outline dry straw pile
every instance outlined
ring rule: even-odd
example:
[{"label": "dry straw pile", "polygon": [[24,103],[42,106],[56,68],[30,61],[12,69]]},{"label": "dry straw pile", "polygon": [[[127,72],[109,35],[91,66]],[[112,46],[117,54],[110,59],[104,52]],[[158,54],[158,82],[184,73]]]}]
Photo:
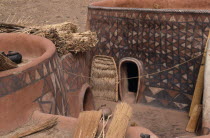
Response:
[{"label": "dry straw pile", "polygon": [[24,27],[16,25],[0,23],[0,33],[6,32],[7,33],[16,32],[23,33],[32,34],[44,37],[52,41],[55,45],[57,49],[57,51],[59,55],[60,56],[64,55],[70,52],[76,53],[81,52],[85,52],[89,50],[97,44],[98,40],[95,32],[87,31],[82,33],[78,33],[78,27],[75,25],[69,22],[63,22],[65,23],[50,25],[42,26]]},{"label": "dry straw pile", "polygon": [[92,88],[93,95],[102,99],[114,101],[118,101],[118,77],[116,64],[113,58],[108,56],[96,55],[93,59],[91,70],[91,81],[90,81]]}]

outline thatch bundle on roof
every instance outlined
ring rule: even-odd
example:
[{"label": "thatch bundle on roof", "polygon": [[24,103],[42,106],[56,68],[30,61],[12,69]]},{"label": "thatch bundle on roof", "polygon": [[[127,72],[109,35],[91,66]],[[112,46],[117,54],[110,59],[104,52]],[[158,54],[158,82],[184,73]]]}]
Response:
[{"label": "thatch bundle on roof", "polygon": [[117,68],[115,62],[113,58],[108,56],[95,56],[92,63],[91,72],[91,79],[92,91],[94,96],[97,97],[107,100],[116,101],[118,101],[118,79]]},{"label": "thatch bundle on roof", "polygon": [[85,52],[89,50],[96,45],[98,41],[97,38],[96,33],[94,32],[89,31],[81,33],[78,33],[78,28],[76,25],[69,22],[63,22],[65,23],[58,24],[41,26],[25,27],[16,25],[6,24],[0,23],[0,33],[4,33],[3,32],[7,33],[16,32],[23,33],[32,34],[44,37],[52,41],[55,45],[57,49],[58,54],[61,56],[66,54],[70,52],[76,53],[81,52]]}]

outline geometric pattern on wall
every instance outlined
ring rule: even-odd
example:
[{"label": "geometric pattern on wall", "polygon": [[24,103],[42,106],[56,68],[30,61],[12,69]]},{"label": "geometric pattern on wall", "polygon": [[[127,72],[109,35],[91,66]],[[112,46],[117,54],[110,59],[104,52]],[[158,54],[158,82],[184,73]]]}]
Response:
[{"label": "geometric pattern on wall", "polygon": [[[119,60],[124,57],[133,57],[141,60],[144,64],[146,74],[160,71],[174,66],[201,54],[204,50],[210,24],[210,12],[206,11],[192,12],[181,11],[176,12],[168,10],[167,12],[161,10],[158,12],[150,10],[129,10],[125,9],[119,10],[112,9],[107,10],[94,7],[89,7],[89,21],[91,30],[97,32],[99,42],[97,46],[94,50],[94,55],[104,55],[113,56],[118,65]],[[145,85],[148,87],[163,88],[165,93],[171,93],[168,91],[176,91],[180,93],[179,97],[183,97],[182,100],[186,99],[184,95],[193,95],[195,85],[201,61],[201,56],[177,68],[150,76],[145,77]],[[181,101],[176,102],[176,98],[168,98],[163,99],[174,105],[167,104],[162,107],[171,108],[188,111],[191,101],[187,100],[187,102]],[[149,91],[145,91],[143,96],[146,96]],[[188,105],[181,105],[181,103],[186,104]],[[157,97],[151,97],[156,99]]]},{"label": "geometric pattern on wall", "polygon": [[179,91],[169,90],[162,88],[151,87],[147,87],[144,92],[146,94],[144,94],[142,103],[148,104],[156,106],[165,107],[173,109],[184,110],[189,110],[190,104],[192,99],[192,95],[180,93]]},{"label": "geometric pattern on wall", "polygon": [[[40,109],[44,112],[52,114],[69,116],[69,106],[66,99],[66,90],[64,82],[63,74],[60,60],[58,56],[54,57],[56,58],[52,58],[52,60],[43,64],[43,70],[42,68],[43,74],[47,75],[43,78],[42,78],[44,81],[44,85],[41,96],[34,101],[37,101],[39,103],[40,107]],[[47,111],[45,110],[48,109]]]},{"label": "geometric pattern on wall", "polygon": [[[67,115],[69,114],[69,110],[68,105],[66,98],[66,92],[65,87],[63,82],[62,73],[63,73],[60,64],[60,60],[56,53],[50,58],[39,64],[23,71],[17,74],[15,74],[5,77],[1,77],[0,80],[0,88],[1,86],[0,97],[7,95],[8,95],[26,87],[35,83],[41,80],[45,81],[44,82],[44,86],[42,91],[42,95],[36,99],[34,99],[34,102],[38,102],[41,110],[46,113],[59,114],[63,115]],[[46,109],[51,109],[49,110],[44,110]],[[11,84],[9,85],[6,84]]]},{"label": "geometric pattern on wall", "polygon": [[[89,51],[88,51],[84,53],[78,53],[73,55],[71,54],[67,54],[65,58],[62,61],[63,70],[64,76],[64,81],[66,84],[67,93],[68,92],[75,92],[79,91],[82,87],[82,85],[88,82],[89,82],[89,78],[86,76],[90,76],[90,66],[92,57]],[[80,76],[77,76],[78,75]]]}]

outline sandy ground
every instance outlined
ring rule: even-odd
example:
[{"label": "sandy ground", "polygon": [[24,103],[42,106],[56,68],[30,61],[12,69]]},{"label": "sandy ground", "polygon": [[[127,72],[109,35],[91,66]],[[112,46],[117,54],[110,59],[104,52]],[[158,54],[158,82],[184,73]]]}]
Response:
[{"label": "sandy ground", "polygon": [[59,23],[63,22],[68,21],[72,22],[76,24],[80,27],[79,31],[84,31],[85,29],[87,13],[87,6],[91,3],[99,0],[0,0],[0,22],[12,23],[16,23],[26,25],[39,25],[50,24]]},{"label": "sandy ground", "polygon": [[[187,113],[185,112],[181,112],[173,110],[160,108],[145,105],[139,104],[129,104],[132,106],[133,110],[133,115],[130,122],[132,124],[136,124],[139,126],[144,127],[150,130],[157,135],[162,138],[166,138],[181,137],[185,136],[189,137],[196,136],[192,133],[187,133],[185,130],[189,118]],[[95,105],[97,110],[101,105],[105,105],[111,109],[113,112],[115,107],[116,104],[118,104],[114,102],[97,99],[95,99]]]}]

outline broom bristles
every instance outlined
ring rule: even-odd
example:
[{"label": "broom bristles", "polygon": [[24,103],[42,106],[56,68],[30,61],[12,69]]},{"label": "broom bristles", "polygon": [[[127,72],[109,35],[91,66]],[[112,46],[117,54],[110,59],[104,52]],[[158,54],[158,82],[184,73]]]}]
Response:
[{"label": "broom bristles", "polygon": [[76,130],[74,134],[74,138],[94,138],[96,134],[98,128],[98,124],[100,120],[102,113],[101,111],[84,111],[86,112],[81,112],[79,115],[78,122],[78,126],[77,124]]},{"label": "broom bristles", "polygon": [[131,106],[126,103],[119,103],[121,104],[117,104],[113,118],[106,134],[106,138],[124,138],[126,133],[126,132],[129,122],[130,119],[132,114],[132,110]]}]

